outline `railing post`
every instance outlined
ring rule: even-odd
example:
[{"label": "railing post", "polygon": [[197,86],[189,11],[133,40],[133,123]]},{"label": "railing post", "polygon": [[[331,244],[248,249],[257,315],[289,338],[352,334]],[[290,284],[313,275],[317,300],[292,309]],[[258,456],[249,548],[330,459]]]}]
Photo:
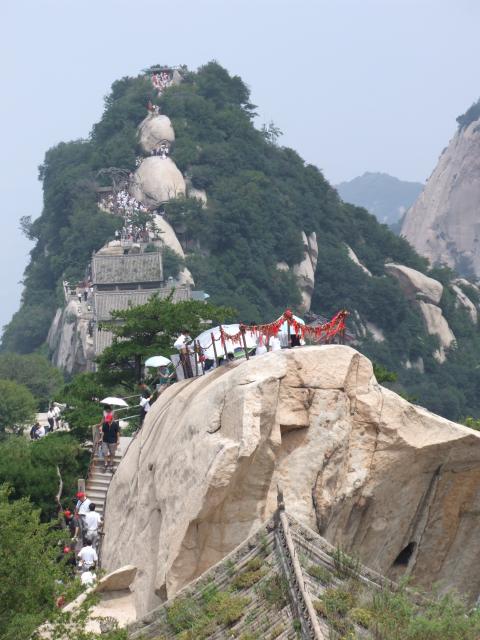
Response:
[{"label": "railing post", "polygon": [[249,360],[249,354],[247,349],[245,333],[245,329],[242,325],[240,328],[245,355],[247,360]]},{"label": "railing post", "polygon": [[228,362],[228,354],[227,350],[226,343],[224,336],[222,325],[219,325],[221,338],[221,343],[222,341],[225,357],[226,361]]},{"label": "railing post", "polygon": [[215,367],[218,366],[218,356],[215,343],[215,338],[213,332],[210,333],[211,337],[214,354],[215,360]]}]

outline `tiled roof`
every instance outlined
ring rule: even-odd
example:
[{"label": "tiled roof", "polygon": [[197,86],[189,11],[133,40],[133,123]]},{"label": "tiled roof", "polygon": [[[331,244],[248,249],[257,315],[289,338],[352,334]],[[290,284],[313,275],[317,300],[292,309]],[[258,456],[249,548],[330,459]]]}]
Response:
[{"label": "tiled roof", "polygon": [[[172,291],[172,287],[154,288],[152,289],[124,291],[96,291],[94,294],[94,318],[97,322],[111,319],[110,313],[115,310],[122,310],[126,309],[130,306],[136,306],[146,304],[152,295],[157,294],[162,298],[166,298]],[[176,302],[190,299],[190,290],[185,287],[178,287],[174,289],[173,301]]]},{"label": "tiled roof", "polygon": [[121,284],[147,282],[161,282],[163,279],[162,260],[160,251],[150,253],[130,254],[121,256],[103,255],[94,255],[92,261],[92,279],[93,283],[98,285],[105,284]]},{"label": "tiled roof", "polygon": [[[94,352],[96,357],[100,355],[105,349],[112,344],[113,338],[112,332],[98,327],[99,323],[107,321],[111,319],[111,312],[115,310],[122,310],[147,303],[152,295],[158,294],[160,298],[165,298],[172,293],[172,288],[168,287],[157,289],[106,292],[104,291],[97,291],[94,293],[93,310],[95,325],[94,334]],[[173,289],[173,302],[178,302],[190,299],[191,295],[190,289],[184,285]]]}]

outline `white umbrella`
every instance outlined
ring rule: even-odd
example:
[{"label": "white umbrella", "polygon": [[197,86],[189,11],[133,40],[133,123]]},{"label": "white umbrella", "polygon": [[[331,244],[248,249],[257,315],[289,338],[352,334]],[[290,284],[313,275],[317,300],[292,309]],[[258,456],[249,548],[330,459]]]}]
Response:
[{"label": "white umbrella", "polygon": [[121,398],[113,397],[108,397],[100,401],[100,403],[103,404],[114,406],[127,407],[129,406],[127,402]]},{"label": "white umbrella", "polygon": [[[215,341],[215,345],[218,359],[225,355],[225,350],[220,338],[220,327],[217,326],[202,332],[196,339],[200,345],[206,358],[211,359],[215,359],[215,355],[212,344],[212,339],[211,334],[213,334]],[[245,340],[247,349],[252,349],[256,347],[257,339],[256,334],[249,330],[245,330]],[[243,348],[243,339],[241,338],[239,342],[234,342],[225,338],[225,344],[227,352],[234,354],[236,349]],[[231,335],[238,334],[240,328],[240,324],[231,324],[229,325],[222,325],[225,334]]]},{"label": "white umbrella", "polygon": [[171,364],[171,360],[163,356],[152,356],[145,361],[145,366],[150,367],[154,367],[167,366]]}]

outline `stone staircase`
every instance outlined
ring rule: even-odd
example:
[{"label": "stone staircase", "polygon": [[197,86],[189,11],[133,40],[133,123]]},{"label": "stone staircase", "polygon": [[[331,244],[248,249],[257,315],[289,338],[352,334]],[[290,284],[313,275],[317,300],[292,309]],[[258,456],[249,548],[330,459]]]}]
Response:
[{"label": "stone staircase", "polygon": [[[88,477],[86,481],[86,492],[87,496],[96,506],[96,510],[103,519],[107,492],[113,475],[111,471],[104,472],[103,469],[104,462],[103,457],[96,455]],[[131,437],[120,437],[120,442],[117,448],[114,463],[114,469],[116,470],[132,439]]]}]

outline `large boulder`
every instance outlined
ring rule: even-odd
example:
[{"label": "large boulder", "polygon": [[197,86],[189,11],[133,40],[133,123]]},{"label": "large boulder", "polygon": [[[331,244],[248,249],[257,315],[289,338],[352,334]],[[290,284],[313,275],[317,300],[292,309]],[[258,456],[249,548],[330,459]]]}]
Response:
[{"label": "large boulder", "polygon": [[135,172],[131,184],[130,189],[131,195],[143,204],[150,208],[155,208],[171,199],[181,196],[185,196],[186,188],[184,179],[181,173],[171,158],[163,158],[159,156],[150,156],[142,161],[140,165]]},{"label": "large boulder", "polygon": [[413,300],[421,299],[434,304],[439,304],[443,293],[443,285],[438,281],[412,268],[403,265],[391,263],[385,265],[385,272],[396,278],[403,292],[408,299]]},{"label": "large boulder", "polygon": [[422,301],[418,301],[419,308],[423,316],[424,321],[428,334],[437,336],[439,343],[439,348],[435,351],[434,356],[440,363],[444,362],[446,358],[445,349],[449,348],[455,340],[455,337],[449,326],[447,321],[444,317],[441,309],[435,305]]},{"label": "large boulder", "polygon": [[107,501],[103,564],[110,571],[128,562],[139,568],[134,584],[137,614],[144,614],[229,553],[276,510],[277,485],[283,489],[286,506],[293,517],[359,557],[371,568],[396,578],[407,572],[417,584],[456,587],[475,599],[480,590],[480,576],[476,566],[480,548],[480,434],[430,413],[377,384],[370,361],[349,346],[327,345],[274,352],[222,367],[200,378],[177,383],[166,390],[155,404],[112,479]]},{"label": "large boulder", "polygon": [[472,323],[476,324],[478,319],[478,314],[477,309],[475,305],[458,284],[453,283],[451,287],[456,296],[456,306],[461,307],[466,310],[470,317]]},{"label": "large boulder", "polygon": [[170,120],[166,115],[158,115],[150,114],[141,122],[138,128],[139,142],[142,149],[145,153],[150,154],[164,142],[169,146],[174,142],[175,138],[174,130]]}]

